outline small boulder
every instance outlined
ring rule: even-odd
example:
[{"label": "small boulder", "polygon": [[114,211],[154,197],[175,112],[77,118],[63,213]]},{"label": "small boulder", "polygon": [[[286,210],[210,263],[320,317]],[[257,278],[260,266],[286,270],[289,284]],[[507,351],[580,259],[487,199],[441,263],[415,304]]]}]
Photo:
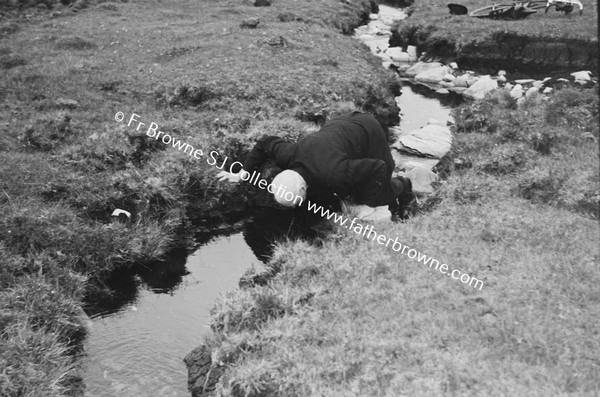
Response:
[{"label": "small boulder", "polygon": [[454,70],[457,70],[458,68],[458,66],[456,62],[451,62],[449,65],[450,68]]},{"label": "small boulder", "polygon": [[450,73],[447,73],[443,78],[443,80],[447,82],[451,82],[455,80],[456,78],[457,77]]},{"label": "small boulder", "polygon": [[498,83],[506,83],[507,81],[506,77],[503,75],[499,75],[497,78]]},{"label": "small boulder", "polygon": [[440,88],[435,91],[438,94],[444,95],[449,94],[450,91],[448,89],[444,88]]},{"label": "small boulder", "polygon": [[412,191],[417,195],[421,196],[431,194],[434,192],[433,184],[439,180],[438,175],[433,172],[429,169],[420,166],[416,166],[408,171],[398,173],[399,176],[402,176],[410,179],[412,184]]},{"label": "small boulder", "polygon": [[457,78],[453,81],[455,87],[462,87],[466,88],[468,87],[467,78],[465,75],[462,75],[462,76],[455,77]]},{"label": "small boulder", "polygon": [[407,48],[406,52],[407,52],[409,56],[412,60],[416,60],[417,58],[417,48],[416,46],[408,45]]},{"label": "small boulder", "polygon": [[534,83],[535,79],[517,79],[519,80],[515,80],[515,83],[522,85]]},{"label": "small boulder", "polygon": [[504,85],[504,89],[510,91],[513,87],[514,86],[510,83],[507,83]]},{"label": "small boulder", "polygon": [[400,149],[411,154],[428,157],[439,158],[443,157],[451,148],[452,137],[449,127],[431,124],[416,130],[415,130],[399,138]]},{"label": "small boulder", "polygon": [[536,87],[531,87],[526,91],[525,96],[527,97],[531,97],[533,95],[537,94],[539,91],[540,90]]},{"label": "small boulder", "polygon": [[523,86],[521,84],[516,84],[511,90],[510,92],[510,96],[515,99],[520,99],[524,94]]},{"label": "small boulder", "polygon": [[582,81],[586,82],[591,80],[591,75],[590,77],[591,72],[589,71],[579,71],[577,72],[571,73],[571,77],[572,75],[577,83],[577,81]]},{"label": "small boulder", "polygon": [[539,80],[537,80],[532,83],[532,85],[533,87],[538,88],[538,89],[542,87],[543,83],[543,81]]},{"label": "small boulder", "polygon": [[410,57],[408,53],[401,51],[403,50],[399,47],[390,47],[385,50],[385,54],[393,60],[391,61],[400,62],[408,62],[410,61]]},{"label": "small boulder", "polygon": [[547,87],[543,90],[543,94],[549,94],[553,92],[553,88],[551,87]]},{"label": "small boulder", "polygon": [[489,92],[494,90],[498,88],[497,81],[494,80],[488,75],[480,77],[480,79],[463,92],[463,96],[473,99],[483,99],[485,95]]},{"label": "small boulder", "polygon": [[439,62],[417,62],[417,63],[413,65],[408,69],[404,73],[409,76],[413,76],[413,77],[424,71],[435,68],[440,68],[438,67],[444,66]]},{"label": "small boulder", "polygon": [[506,76],[506,71],[502,70],[500,70],[497,75],[500,76]]},{"label": "small boulder", "polygon": [[432,68],[428,69],[421,72],[415,76],[415,80],[428,83],[438,83],[443,80],[446,75],[449,71],[447,66],[438,66],[440,67]]}]

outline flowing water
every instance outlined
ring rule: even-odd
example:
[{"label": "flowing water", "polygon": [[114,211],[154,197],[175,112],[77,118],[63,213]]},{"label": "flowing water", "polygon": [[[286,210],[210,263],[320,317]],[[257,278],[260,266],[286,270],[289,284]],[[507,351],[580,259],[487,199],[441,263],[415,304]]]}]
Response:
[{"label": "flowing water", "polygon": [[[128,290],[115,308],[95,314],[92,318],[92,329],[86,341],[85,348],[86,356],[84,381],[86,385],[86,396],[150,397],[189,396],[187,389],[187,370],[182,360],[185,355],[202,342],[202,337],[210,331],[208,327],[210,310],[220,294],[236,287],[242,274],[251,267],[261,268],[261,261],[267,260],[271,253],[270,242],[280,235],[290,236],[291,226],[298,227],[298,220],[282,214],[263,214],[261,221],[260,216],[245,224],[244,232],[215,238],[211,240],[186,259],[174,258],[163,265],[172,269],[153,268],[141,277],[137,276],[124,282]],[[402,117],[400,129],[408,131],[424,126],[431,117],[441,121],[448,121],[451,103],[446,100],[429,96],[430,94],[416,86],[405,85],[402,89],[402,95],[397,98]],[[305,231],[310,229],[310,225],[304,225]],[[310,233],[299,233],[309,237]]]}]

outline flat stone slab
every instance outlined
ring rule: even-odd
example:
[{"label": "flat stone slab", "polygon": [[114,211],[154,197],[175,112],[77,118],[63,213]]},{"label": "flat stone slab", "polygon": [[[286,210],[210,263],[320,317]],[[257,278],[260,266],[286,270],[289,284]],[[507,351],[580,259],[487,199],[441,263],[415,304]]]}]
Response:
[{"label": "flat stone slab", "polygon": [[426,126],[403,135],[391,146],[397,149],[417,156],[440,158],[444,156],[450,150],[452,141],[452,136],[449,128],[445,126],[435,125],[426,125]]},{"label": "flat stone slab", "polygon": [[438,62],[417,62],[404,72],[407,75],[413,77],[427,70],[442,67],[443,65],[442,63]]},{"label": "flat stone slab", "polygon": [[412,156],[394,149],[392,149],[392,156],[396,165],[395,172],[408,171],[416,167],[419,167],[431,170],[439,163],[440,159],[435,159],[422,157]]},{"label": "flat stone slab", "polygon": [[487,93],[494,90],[498,88],[497,81],[493,79],[488,75],[479,78],[474,84],[469,86],[463,93],[464,96],[473,99],[483,99]]},{"label": "flat stone slab", "polygon": [[412,190],[416,195],[421,196],[431,194],[435,191],[434,190],[433,183],[439,180],[438,175],[433,172],[429,169],[421,167],[415,167],[410,170],[403,172],[399,172],[398,175],[405,177],[410,179],[412,183]]}]

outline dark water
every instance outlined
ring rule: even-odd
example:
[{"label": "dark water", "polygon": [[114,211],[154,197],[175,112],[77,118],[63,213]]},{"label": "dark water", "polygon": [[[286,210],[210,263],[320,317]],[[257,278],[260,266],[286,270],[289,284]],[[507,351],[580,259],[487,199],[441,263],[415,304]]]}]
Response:
[{"label": "dark water", "polygon": [[264,270],[262,263],[272,256],[274,242],[283,238],[303,238],[315,243],[328,231],[320,216],[307,217],[301,211],[264,210],[253,213],[244,223],[241,229],[228,236],[209,237],[202,235],[199,240],[208,241],[187,258],[176,255],[163,263],[141,270],[134,275],[126,274],[117,275],[111,286],[118,288],[119,295],[108,302],[102,302],[87,310],[92,313],[92,330],[86,341],[85,378],[86,396],[187,396],[187,371],[182,359],[190,351],[202,342],[202,336],[209,332],[210,310],[221,293],[234,289],[245,271],[252,268],[259,272]]}]

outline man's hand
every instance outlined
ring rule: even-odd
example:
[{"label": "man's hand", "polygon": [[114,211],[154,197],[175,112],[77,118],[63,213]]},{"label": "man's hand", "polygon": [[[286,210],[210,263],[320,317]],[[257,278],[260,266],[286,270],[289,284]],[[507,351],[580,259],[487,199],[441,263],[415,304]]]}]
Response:
[{"label": "man's hand", "polygon": [[241,173],[231,173],[226,171],[222,171],[217,174],[218,181],[227,181],[231,183],[238,183],[241,179]]}]

